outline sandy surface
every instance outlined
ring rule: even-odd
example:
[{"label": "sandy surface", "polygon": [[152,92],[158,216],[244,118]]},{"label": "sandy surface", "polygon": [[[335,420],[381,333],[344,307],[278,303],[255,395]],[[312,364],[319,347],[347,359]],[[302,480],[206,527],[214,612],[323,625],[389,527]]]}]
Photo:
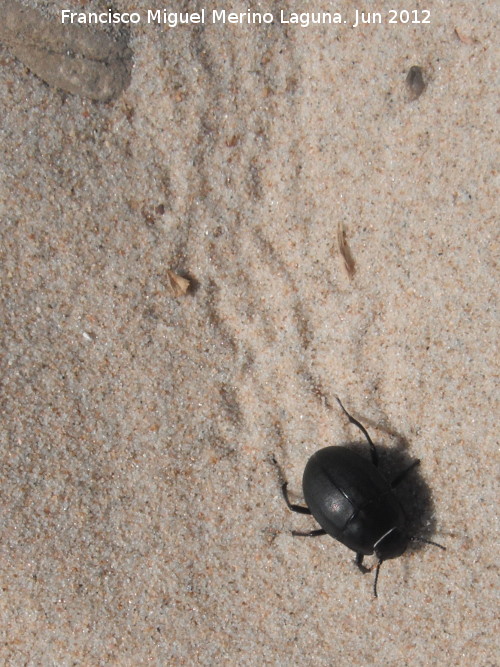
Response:
[{"label": "sandy surface", "polygon": [[[132,27],[129,43],[135,59],[129,88],[107,105],[64,93],[40,81],[4,45],[0,51],[2,345],[0,578],[1,582],[0,659],[4,665],[496,665],[498,594],[496,512],[497,346],[498,92],[495,3],[430,3],[432,25],[284,26]],[[279,490],[286,477],[294,501],[301,502],[301,475],[308,456],[323,446],[361,439],[335,404],[335,394],[366,425],[382,452],[386,471],[419,457],[422,466],[400,489],[413,531],[447,546],[414,549],[382,566],[377,601],[372,596],[373,577],[356,572],[352,552],[330,538],[293,539],[290,530],[315,528],[314,519],[288,512]],[[422,66],[428,86],[417,100],[409,103],[404,79],[412,64]],[[337,228],[342,222],[357,271],[349,279],[338,251]],[[168,269],[192,280],[186,296],[171,296]],[[28,3],[50,17],[47,3]],[[392,4],[379,2],[377,9],[386,15]],[[138,0],[133,7],[144,11],[152,5]],[[273,12],[296,7],[271,3]]]}]

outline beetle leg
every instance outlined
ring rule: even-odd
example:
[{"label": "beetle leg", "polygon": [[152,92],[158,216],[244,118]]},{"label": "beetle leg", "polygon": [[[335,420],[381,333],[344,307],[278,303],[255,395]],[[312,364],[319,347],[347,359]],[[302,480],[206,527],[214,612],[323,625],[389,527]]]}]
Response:
[{"label": "beetle leg", "polygon": [[282,486],[282,493],[286,503],[289,509],[298,513],[311,515],[311,512],[308,507],[298,506],[300,505],[291,504],[288,495],[287,487],[288,483],[286,481]]},{"label": "beetle leg", "polygon": [[379,574],[380,567],[383,561],[379,560],[376,564],[369,568],[363,565],[364,554],[360,553],[357,553],[355,562],[358,567],[362,573],[367,573],[371,571],[376,568],[375,574],[374,585],[374,597],[376,598],[378,597],[377,592],[377,585]]},{"label": "beetle leg", "polygon": [[292,531],[292,535],[294,536],[313,537],[323,535],[327,534],[325,533],[327,532],[323,529],[315,529],[317,530],[307,531],[309,532]]},{"label": "beetle leg", "polygon": [[415,542],[419,542],[429,544],[438,547],[443,550],[446,550],[446,547],[435,542],[430,540],[415,536],[411,536],[410,535],[409,540]]},{"label": "beetle leg", "polygon": [[363,574],[367,573],[371,571],[371,568],[369,568],[363,565],[364,554],[362,553],[357,553],[356,556],[355,562],[357,566]]},{"label": "beetle leg", "polygon": [[401,472],[392,480],[390,484],[391,488],[395,488],[406,476],[410,471],[418,465],[420,464],[420,460],[418,459],[415,461],[409,466]]},{"label": "beetle leg", "polygon": [[377,591],[377,585],[379,574],[380,567],[383,561],[381,559],[376,563],[370,567],[367,567],[362,564],[364,556],[362,553],[357,553],[355,562],[358,567],[363,574],[371,572],[376,569],[375,573],[374,586],[374,597],[378,598]]},{"label": "beetle leg", "polygon": [[373,465],[376,467],[378,466],[378,454],[374,444],[371,439],[365,427],[357,420],[350,415],[344,407],[339,398],[335,397],[341,408],[351,423],[357,426],[365,436],[370,447],[370,451]]},{"label": "beetle leg", "polygon": [[374,584],[374,597],[376,598],[378,597],[377,592],[377,584],[379,575],[380,567],[383,561],[381,560],[377,562],[375,575]]}]

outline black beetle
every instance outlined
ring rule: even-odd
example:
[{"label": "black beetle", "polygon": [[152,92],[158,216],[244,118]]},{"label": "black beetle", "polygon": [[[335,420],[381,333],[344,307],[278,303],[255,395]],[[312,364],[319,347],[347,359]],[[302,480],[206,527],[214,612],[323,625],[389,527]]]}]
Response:
[{"label": "black beetle", "polygon": [[287,482],[282,485],[283,496],[290,510],[303,514],[311,514],[322,528],[306,532],[291,531],[294,536],[316,536],[329,534],[356,553],[356,564],[363,573],[373,570],[363,565],[364,556],[374,554],[378,558],[374,583],[374,596],[377,597],[377,584],[380,567],[383,561],[398,557],[404,553],[410,541],[424,542],[446,550],[443,546],[420,537],[409,536],[406,530],[406,516],[397,498],[392,491],[420,461],[416,460],[389,483],[379,471],[377,451],[365,427],[347,412],[339,399],[336,399],[351,423],[357,426],[367,439],[371,454],[371,463],[345,446],[333,446],[321,449],[311,456],[303,473],[303,492],[307,507],[291,504],[288,497]]}]

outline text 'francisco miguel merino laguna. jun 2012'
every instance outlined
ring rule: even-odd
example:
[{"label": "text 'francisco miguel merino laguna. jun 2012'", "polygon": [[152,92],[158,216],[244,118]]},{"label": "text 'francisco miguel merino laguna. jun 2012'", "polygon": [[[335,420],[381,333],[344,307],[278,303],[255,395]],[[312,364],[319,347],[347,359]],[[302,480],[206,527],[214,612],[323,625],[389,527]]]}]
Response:
[{"label": "text 'francisco miguel merino laguna. jun 2012'", "polygon": [[352,10],[348,16],[339,12],[297,12],[281,10],[277,12],[233,12],[223,9],[201,10],[197,12],[174,12],[166,9],[148,10],[144,12],[120,12],[109,9],[105,12],[76,12],[64,9],[61,13],[61,22],[67,24],[137,24],[141,23],[166,25],[171,28],[184,25],[226,24],[231,25],[265,25],[275,23],[295,25],[305,28],[320,25],[346,25],[355,28],[362,25],[393,24],[431,24],[431,14],[429,10],[389,10],[385,12],[363,12],[356,9]]}]

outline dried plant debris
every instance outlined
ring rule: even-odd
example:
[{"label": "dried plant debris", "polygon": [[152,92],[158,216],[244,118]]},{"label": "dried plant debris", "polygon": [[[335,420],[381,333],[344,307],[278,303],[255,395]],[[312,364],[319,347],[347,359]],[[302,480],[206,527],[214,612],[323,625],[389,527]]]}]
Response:
[{"label": "dried plant debris", "polygon": [[350,249],[347,243],[345,231],[342,221],[338,223],[337,236],[338,248],[341,256],[343,260],[343,264],[347,274],[350,279],[354,276],[356,270],[354,260],[351,253]]},{"label": "dried plant debris", "polygon": [[167,270],[168,286],[173,296],[178,297],[182,296],[186,294],[190,286],[190,281],[171,270]]},{"label": "dried plant debris", "polygon": [[413,101],[419,98],[423,92],[426,86],[423,75],[423,71],[421,67],[416,65],[411,67],[407,75],[406,80],[406,84],[409,95],[409,100]]},{"label": "dried plant debris", "polygon": [[46,19],[36,10],[25,6],[15,0],[1,0],[2,14],[0,24],[0,41],[6,45],[14,55],[49,85],[59,88],[67,92],[100,101],[108,101],[118,96],[130,83],[132,60],[132,54],[124,39],[115,39],[104,33],[80,25],[62,24],[58,18]]},{"label": "dried plant debris", "polygon": [[457,38],[464,44],[471,45],[477,43],[477,40],[474,38],[464,34],[457,28],[455,28],[454,31]]}]

